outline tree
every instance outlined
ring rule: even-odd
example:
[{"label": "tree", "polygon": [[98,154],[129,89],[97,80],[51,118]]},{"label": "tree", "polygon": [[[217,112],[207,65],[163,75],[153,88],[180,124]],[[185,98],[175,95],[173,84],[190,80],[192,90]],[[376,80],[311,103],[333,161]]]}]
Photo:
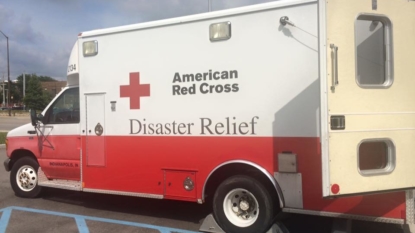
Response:
[{"label": "tree", "polygon": [[42,89],[40,81],[37,77],[31,77],[29,81],[27,86],[26,95],[23,101],[26,106],[26,108],[30,109],[43,110],[46,106],[48,103],[46,95],[44,95]]},{"label": "tree", "polygon": [[19,89],[16,83],[11,82],[10,85],[11,90],[10,94],[12,98],[13,97],[10,101],[10,104],[14,104],[19,103],[22,101],[22,93]]},{"label": "tree", "polygon": [[45,107],[49,102],[50,104],[50,102],[54,97],[51,93],[47,91],[43,91],[43,96],[46,104]]},{"label": "tree", "polygon": [[[27,90],[28,84],[30,80],[32,77],[37,78],[41,82],[54,82],[58,81],[48,76],[38,76],[35,74],[26,74],[25,76],[26,88],[26,92]],[[17,77],[17,88],[19,92],[23,94],[23,74],[22,74]]]}]

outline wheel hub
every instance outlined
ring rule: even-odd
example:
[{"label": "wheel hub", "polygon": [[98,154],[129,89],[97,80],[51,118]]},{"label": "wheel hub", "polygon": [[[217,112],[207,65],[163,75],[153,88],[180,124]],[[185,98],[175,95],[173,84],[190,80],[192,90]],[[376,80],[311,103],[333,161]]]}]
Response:
[{"label": "wheel hub", "polygon": [[244,189],[235,189],[230,191],[225,198],[224,203],[224,210],[225,214],[232,223],[240,227],[246,227],[251,225],[255,222],[258,217],[259,209],[257,200],[253,194]]},{"label": "wheel hub", "polygon": [[20,176],[20,182],[23,187],[28,188],[30,180],[29,176],[30,175],[26,173],[28,172],[23,172]]},{"label": "wheel hub", "polygon": [[18,187],[19,185],[20,189],[27,192],[27,191],[31,191],[36,186],[37,182],[37,175],[35,171],[32,167],[28,166],[22,166],[17,173],[17,178],[16,176]]},{"label": "wheel hub", "polygon": [[241,200],[239,204],[239,208],[244,211],[247,211],[249,209],[250,205],[248,201],[244,200],[243,201],[241,197]]}]

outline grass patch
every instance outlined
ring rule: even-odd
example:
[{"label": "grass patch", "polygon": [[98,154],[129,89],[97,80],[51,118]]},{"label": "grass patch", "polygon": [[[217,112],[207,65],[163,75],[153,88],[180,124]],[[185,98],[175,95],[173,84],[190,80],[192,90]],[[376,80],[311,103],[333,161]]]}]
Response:
[{"label": "grass patch", "polygon": [[5,140],[6,138],[7,132],[0,132],[0,144],[5,144]]}]

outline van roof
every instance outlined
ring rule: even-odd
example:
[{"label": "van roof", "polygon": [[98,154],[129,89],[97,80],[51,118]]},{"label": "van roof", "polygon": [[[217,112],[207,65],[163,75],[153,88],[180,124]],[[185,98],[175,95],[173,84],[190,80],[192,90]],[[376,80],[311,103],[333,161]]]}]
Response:
[{"label": "van roof", "polygon": [[225,16],[244,14],[252,12],[261,11],[278,8],[297,5],[312,3],[317,2],[317,0],[279,0],[279,1],[242,7],[225,10],[210,12],[199,14],[168,19],[135,24],[109,28],[95,30],[83,32],[79,34],[79,38],[85,38],[110,34],[121,32],[131,31],[152,28],[185,23],[207,19],[211,19],[218,18]]}]

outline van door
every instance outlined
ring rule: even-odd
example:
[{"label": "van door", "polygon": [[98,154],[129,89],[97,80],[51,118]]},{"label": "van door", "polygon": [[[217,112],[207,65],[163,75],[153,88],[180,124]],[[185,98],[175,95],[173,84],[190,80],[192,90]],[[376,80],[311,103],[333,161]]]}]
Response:
[{"label": "van door", "polygon": [[86,97],[86,124],[87,131],[86,134],[86,166],[92,166],[103,167],[106,165],[105,140],[105,108],[105,94],[98,93],[96,94],[87,94]]},{"label": "van door", "polygon": [[80,150],[81,145],[80,128],[79,87],[65,89],[48,109],[42,121],[43,123],[40,129],[43,131],[43,136],[39,137],[39,157],[38,159],[43,171],[48,177],[53,179],[80,180]]},{"label": "van door", "polygon": [[415,184],[415,155],[415,91],[415,67],[414,63],[415,49],[415,1],[365,0],[320,0],[319,5],[320,45],[321,86],[322,154],[323,196],[339,196],[413,188]]}]

